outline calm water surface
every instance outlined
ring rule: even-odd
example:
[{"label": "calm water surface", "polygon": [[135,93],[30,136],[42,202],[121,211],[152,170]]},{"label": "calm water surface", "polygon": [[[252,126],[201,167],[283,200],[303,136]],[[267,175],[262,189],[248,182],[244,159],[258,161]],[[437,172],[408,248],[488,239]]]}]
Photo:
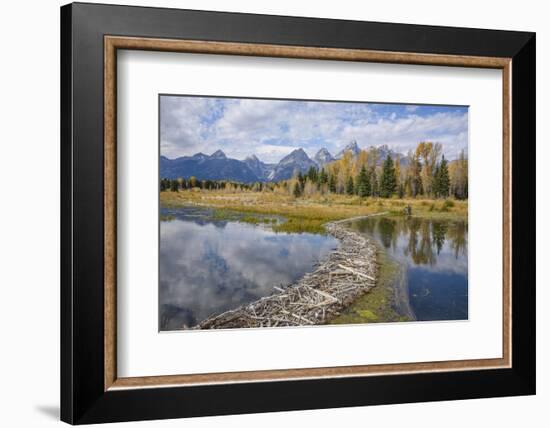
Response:
[{"label": "calm water surface", "polygon": [[411,217],[373,217],[352,222],[349,227],[373,237],[384,248],[388,255],[405,267],[406,282],[408,289],[409,304],[417,320],[462,320],[468,318],[468,260],[467,256],[468,232],[467,222],[461,221],[426,219]]},{"label": "calm water surface", "polygon": [[302,277],[305,273],[313,270],[316,263],[327,256],[338,245],[338,241],[332,237],[304,233],[300,234],[274,233],[268,226],[248,224],[214,219],[212,210],[189,208],[167,209],[162,208],[160,217],[171,219],[160,223],[160,330],[174,330],[193,326],[209,316],[226,311],[270,294],[275,286],[286,286]]}]

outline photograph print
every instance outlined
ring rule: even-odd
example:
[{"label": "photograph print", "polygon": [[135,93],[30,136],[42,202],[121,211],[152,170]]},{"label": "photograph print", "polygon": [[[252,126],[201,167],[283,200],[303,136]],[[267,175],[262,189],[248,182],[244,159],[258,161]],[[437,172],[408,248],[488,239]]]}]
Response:
[{"label": "photograph print", "polygon": [[159,307],[159,331],[211,329],[298,327],[326,325],[461,320],[468,320],[468,106],[464,106],[198,96],[160,94],[159,99],[159,196],[160,200]]}]

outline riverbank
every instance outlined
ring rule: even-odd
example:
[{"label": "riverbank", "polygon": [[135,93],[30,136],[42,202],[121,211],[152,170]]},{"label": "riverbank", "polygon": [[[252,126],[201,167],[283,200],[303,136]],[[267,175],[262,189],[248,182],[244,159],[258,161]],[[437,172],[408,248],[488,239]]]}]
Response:
[{"label": "riverbank", "polygon": [[355,324],[401,322],[411,321],[415,320],[414,314],[409,305],[408,299],[405,268],[396,261],[391,258],[382,248],[377,247],[377,258],[378,274],[376,284],[368,293],[359,297],[342,311],[339,315],[331,320],[328,324]]},{"label": "riverbank", "polygon": [[215,208],[219,217],[232,216],[234,212],[249,214],[245,219],[251,223],[261,223],[264,216],[280,216],[286,218],[285,222],[277,222],[272,225],[273,230],[279,232],[293,232],[326,233],[324,225],[327,223],[359,216],[363,216],[387,212],[391,215],[402,215],[405,207],[411,206],[413,215],[428,218],[454,219],[467,220],[469,202],[452,200],[408,199],[361,198],[356,196],[329,194],[330,195],[295,198],[286,194],[270,192],[233,192],[193,189],[176,192],[166,191],[160,193],[161,207],[201,206]]},{"label": "riverbank", "polygon": [[344,226],[344,220],[325,224],[326,231],[339,240],[340,244],[325,261],[321,262],[313,272],[307,274],[295,283],[284,288],[274,287],[273,294],[243,306],[206,319],[194,328],[201,329],[241,328],[297,326],[326,324],[340,315],[340,311],[373,288],[376,284],[377,273],[376,254],[377,249],[371,241],[362,235],[350,230]]}]

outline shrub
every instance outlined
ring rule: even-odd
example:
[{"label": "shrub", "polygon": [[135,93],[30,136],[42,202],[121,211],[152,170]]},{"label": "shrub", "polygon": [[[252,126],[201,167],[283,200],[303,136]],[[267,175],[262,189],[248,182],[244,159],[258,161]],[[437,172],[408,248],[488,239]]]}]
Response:
[{"label": "shrub", "polygon": [[445,200],[442,205],[440,209],[438,210],[441,212],[448,212],[450,208],[454,206],[454,202],[449,200]]}]

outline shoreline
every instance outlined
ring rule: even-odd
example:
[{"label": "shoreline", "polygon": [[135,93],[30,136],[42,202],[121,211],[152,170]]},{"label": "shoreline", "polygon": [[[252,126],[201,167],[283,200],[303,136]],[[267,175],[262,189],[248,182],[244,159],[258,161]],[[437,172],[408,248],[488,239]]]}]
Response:
[{"label": "shoreline", "polygon": [[330,324],[344,325],[357,324],[399,322],[405,322],[414,321],[416,318],[409,304],[408,297],[408,287],[406,277],[406,268],[390,256],[383,247],[374,241],[377,248],[377,255],[378,275],[375,288],[371,289],[369,293],[360,296],[341,312],[340,316],[330,321]]},{"label": "shoreline", "polygon": [[468,201],[429,200],[431,199],[360,198],[356,196],[340,195],[328,195],[317,197],[308,197],[298,198],[271,192],[228,192],[209,190],[186,190],[177,192],[165,191],[160,193],[160,206],[167,208],[176,208],[184,206],[197,206],[227,212],[241,213],[251,217],[276,216],[284,217],[288,221],[275,225],[274,231],[278,232],[299,233],[325,233],[324,225],[333,222],[387,212],[390,215],[403,215],[403,209],[409,204],[412,208],[412,217],[468,220]]},{"label": "shoreline", "polygon": [[340,315],[340,311],[348,307],[359,297],[365,294],[376,285],[378,273],[377,258],[377,247],[370,239],[343,226],[344,223],[357,219],[389,214],[384,212],[329,222],[324,225],[328,234],[338,239],[339,245],[313,272],[307,273],[296,282],[284,288],[274,287],[274,292],[270,295],[234,309],[207,318],[192,329],[222,329],[319,325],[326,324]]}]

